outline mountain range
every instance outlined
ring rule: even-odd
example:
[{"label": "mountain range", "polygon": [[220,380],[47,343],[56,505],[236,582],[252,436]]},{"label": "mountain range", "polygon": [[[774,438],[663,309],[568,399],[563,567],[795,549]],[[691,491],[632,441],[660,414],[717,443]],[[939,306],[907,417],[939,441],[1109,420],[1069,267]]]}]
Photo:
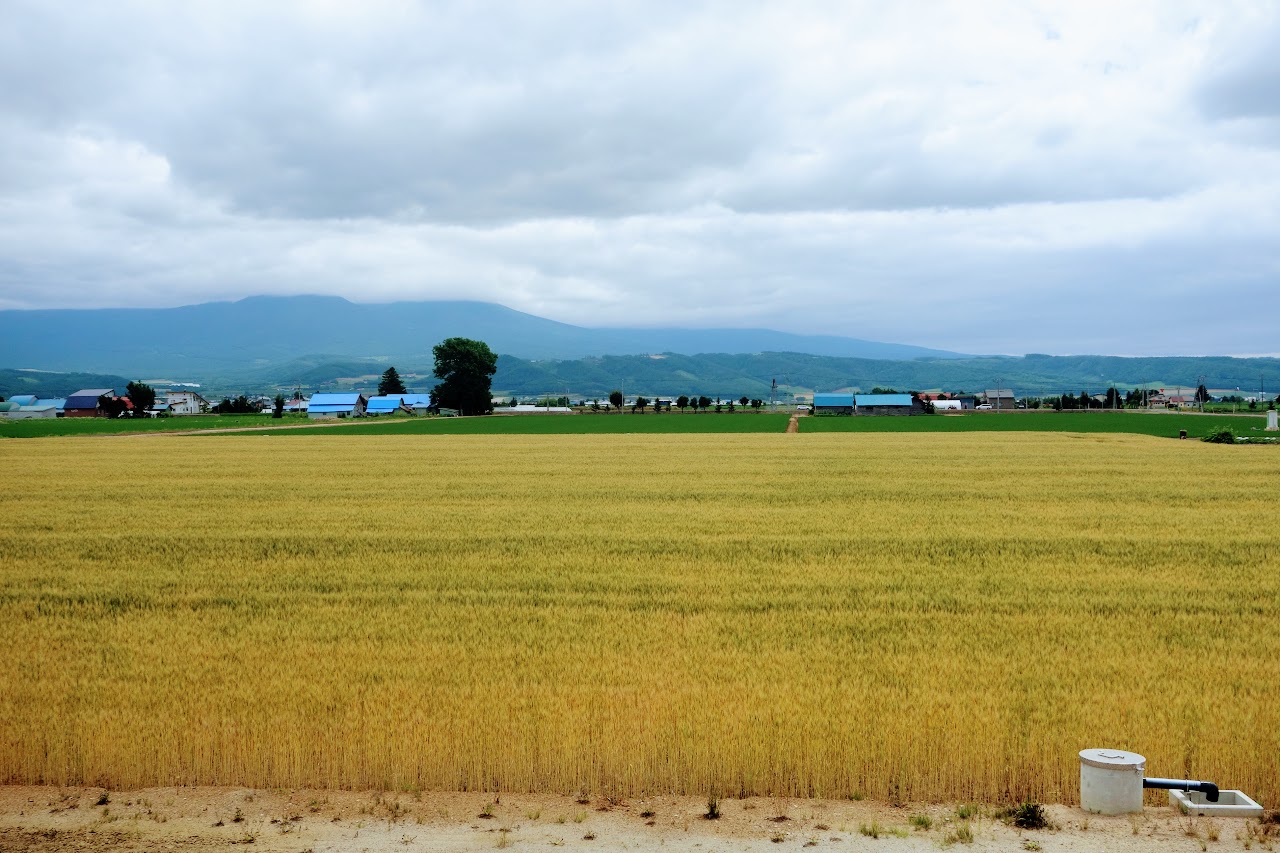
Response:
[{"label": "mountain range", "polygon": [[687,353],[789,351],[817,355],[879,359],[954,358],[962,354],[913,346],[831,336],[799,335],[765,329],[598,329],[565,324],[484,302],[442,301],[357,304],[338,297],[319,296],[261,297],[172,308],[12,310],[0,311],[0,367],[98,371],[123,374],[205,377],[242,373],[257,367],[322,353],[334,357],[372,357],[394,361],[431,363],[433,346],[448,337],[483,339],[495,352],[528,360],[561,359],[668,352]]},{"label": "mountain range", "polygon": [[1111,356],[980,356],[851,338],[799,335],[763,329],[591,329],[552,321],[491,304],[475,302],[406,302],[383,305],[356,304],[337,297],[263,297],[166,309],[131,309],[0,311],[0,396],[26,392],[58,397],[82,387],[123,387],[128,377],[157,383],[200,382],[206,395],[357,389],[371,392],[385,367],[394,363],[413,391],[432,390],[432,347],[444,338],[458,336],[483,340],[500,355],[493,390],[523,397],[535,395],[600,396],[615,388],[652,396],[688,393],[767,399],[775,379],[782,394],[884,387],[906,390],[981,390],[998,386],[1033,395],[1139,387],[1237,389],[1250,396],[1263,388],[1280,391],[1280,359],[1270,358],[1192,357],[1130,358]]}]

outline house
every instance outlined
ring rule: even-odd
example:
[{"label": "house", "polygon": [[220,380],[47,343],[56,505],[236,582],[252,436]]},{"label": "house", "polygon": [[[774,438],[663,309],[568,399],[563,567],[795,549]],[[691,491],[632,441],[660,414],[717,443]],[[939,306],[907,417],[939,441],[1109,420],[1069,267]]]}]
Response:
[{"label": "house", "polygon": [[193,391],[171,391],[167,393],[165,401],[168,405],[170,413],[174,415],[193,415],[209,411],[209,403],[199,394]]},{"label": "house", "polygon": [[326,419],[356,417],[361,417],[365,415],[368,401],[364,395],[357,392],[351,393],[317,393],[310,398],[307,409],[308,419]]},{"label": "house", "polygon": [[908,394],[858,394],[853,396],[855,415],[911,415],[924,413],[924,406],[922,402]]},{"label": "house", "polygon": [[984,394],[986,404],[990,406],[993,410],[1002,411],[1013,411],[1016,407],[1016,399],[1014,393],[1011,389],[987,389]]},{"label": "house", "polygon": [[82,389],[67,397],[63,413],[67,417],[98,417],[107,415],[99,404],[99,399],[103,397],[115,397],[115,389],[106,388],[102,389]]},{"label": "house", "polygon": [[400,395],[382,395],[369,398],[366,412],[368,415],[413,414],[413,410],[407,406]]}]

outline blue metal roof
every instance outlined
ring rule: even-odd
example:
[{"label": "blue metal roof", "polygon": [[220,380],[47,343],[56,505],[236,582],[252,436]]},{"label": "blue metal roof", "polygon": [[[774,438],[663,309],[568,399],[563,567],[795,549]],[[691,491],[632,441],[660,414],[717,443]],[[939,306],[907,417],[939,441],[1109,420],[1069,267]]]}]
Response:
[{"label": "blue metal roof", "polygon": [[420,393],[407,393],[400,396],[406,405],[412,408],[422,408],[431,406],[431,395]]},{"label": "blue metal roof", "polygon": [[373,413],[393,412],[399,409],[402,405],[401,397],[397,396],[381,396],[370,398],[368,402],[367,411]]},{"label": "blue metal roof", "polygon": [[913,404],[910,394],[860,394],[855,396],[856,406],[861,407],[886,406],[902,406],[909,407]]},{"label": "blue metal roof", "polygon": [[357,393],[316,393],[309,400],[309,411],[314,411],[316,406],[340,406],[349,407],[357,405],[363,395]]},{"label": "blue metal roof", "polygon": [[815,393],[813,397],[813,405],[816,407],[852,407],[854,404],[854,395],[847,393],[835,393],[817,394]]},{"label": "blue metal roof", "polygon": [[98,405],[98,399],[103,396],[114,396],[114,389],[105,388],[103,389],[83,389],[68,397],[65,408],[78,409],[96,409]]},{"label": "blue metal roof", "polygon": [[16,403],[22,406],[29,406],[35,404],[37,397],[34,395],[15,395],[9,398],[8,397],[8,402]]}]

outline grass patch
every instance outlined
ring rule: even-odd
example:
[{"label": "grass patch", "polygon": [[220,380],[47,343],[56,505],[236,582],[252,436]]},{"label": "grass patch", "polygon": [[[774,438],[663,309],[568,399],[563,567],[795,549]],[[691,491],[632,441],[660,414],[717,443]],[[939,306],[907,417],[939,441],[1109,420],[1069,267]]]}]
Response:
[{"label": "grass patch", "polygon": [[[959,415],[801,418],[799,424],[801,433],[852,432],[857,433],[898,432],[917,433],[998,432],[1047,432],[1139,434],[1175,438],[1185,429],[1190,438],[1200,438],[1223,429],[1224,418],[1219,415],[1204,415],[1196,413],[1122,411],[1063,411],[973,412]],[[1247,434],[1253,427],[1260,431],[1266,424],[1266,416],[1242,415],[1230,418],[1232,429],[1238,434]]]},{"label": "grass patch", "polygon": [[[561,435],[784,433],[790,416],[776,413],[694,414],[690,413],[636,414],[618,414],[535,415],[452,418],[433,418],[423,417],[394,420],[371,419],[348,423],[341,431],[342,435]],[[280,436],[308,432],[304,430],[280,430]]]}]

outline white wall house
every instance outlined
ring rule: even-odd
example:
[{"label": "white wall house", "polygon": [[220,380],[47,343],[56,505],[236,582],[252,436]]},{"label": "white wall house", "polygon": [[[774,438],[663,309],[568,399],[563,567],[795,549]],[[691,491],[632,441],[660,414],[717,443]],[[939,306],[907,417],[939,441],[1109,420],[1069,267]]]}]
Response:
[{"label": "white wall house", "polygon": [[170,408],[170,413],[174,415],[189,415],[200,414],[207,411],[209,407],[208,402],[196,392],[190,391],[169,391],[166,396],[166,401]]}]

